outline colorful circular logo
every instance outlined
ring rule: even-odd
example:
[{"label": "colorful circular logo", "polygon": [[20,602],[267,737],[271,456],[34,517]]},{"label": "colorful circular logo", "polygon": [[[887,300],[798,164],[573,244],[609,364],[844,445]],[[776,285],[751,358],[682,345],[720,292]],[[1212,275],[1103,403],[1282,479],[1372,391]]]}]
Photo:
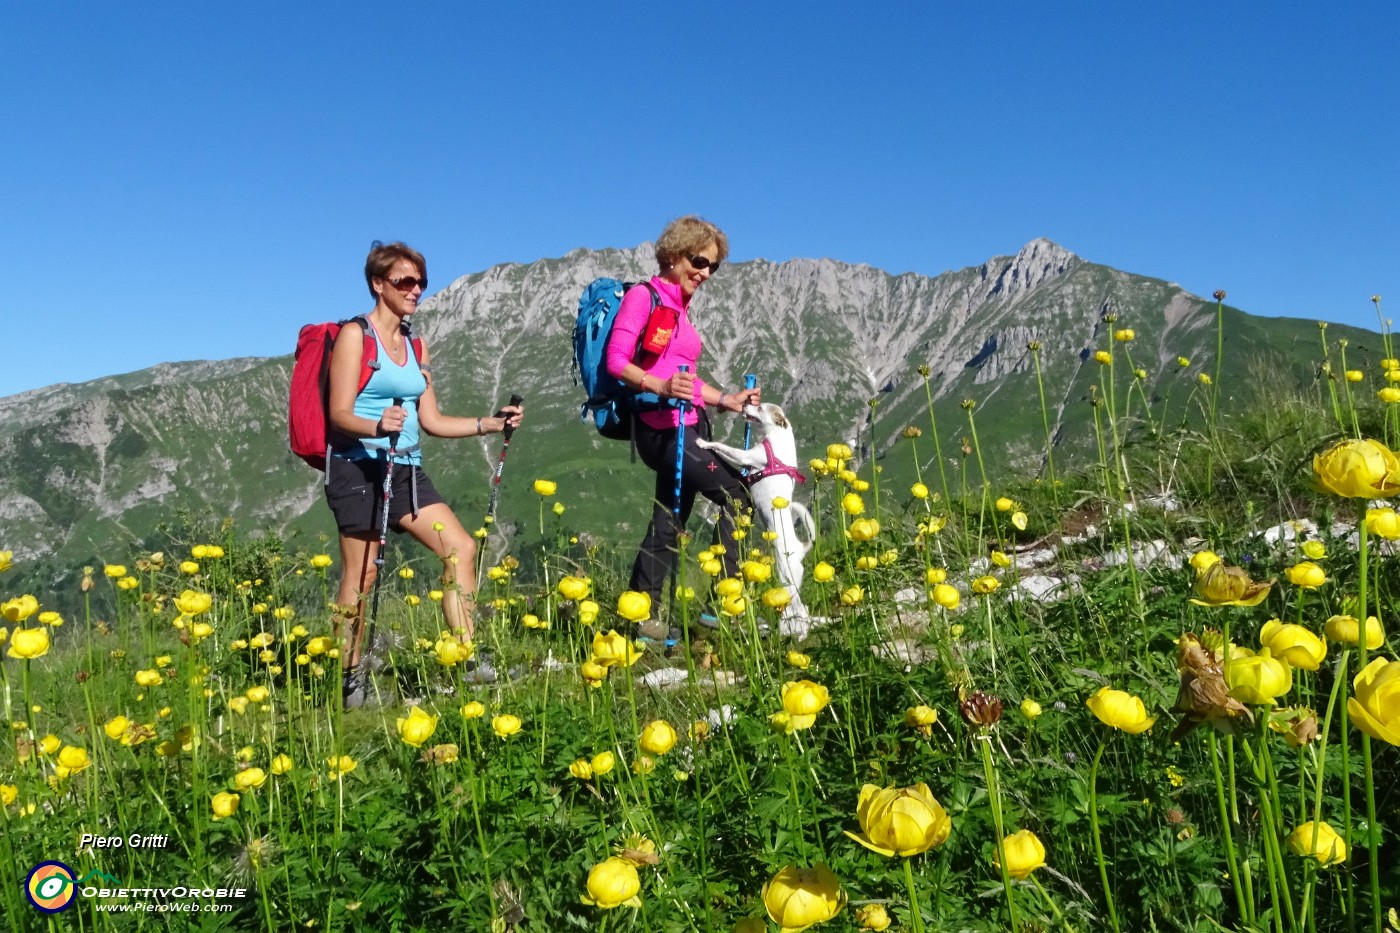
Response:
[{"label": "colorful circular logo", "polygon": [[77,894],[77,887],[74,874],[70,867],[60,861],[48,861],[37,864],[30,872],[25,883],[25,894],[32,905],[38,910],[45,913],[58,913],[71,906]]}]

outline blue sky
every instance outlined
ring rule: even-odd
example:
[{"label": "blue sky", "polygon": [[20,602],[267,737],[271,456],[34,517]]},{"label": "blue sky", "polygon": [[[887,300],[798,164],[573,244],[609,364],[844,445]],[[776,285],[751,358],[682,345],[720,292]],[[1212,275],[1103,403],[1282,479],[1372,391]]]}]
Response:
[{"label": "blue sky", "polygon": [[1400,308],[1400,4],[1208,3],[786,3],[630,4],[74,3],[6,4],[1,14],[0,234],[12,279],[0,294],[10,341],[0,395],[178,360],[290,353],[299,324],[368,310],[360,269],[371,239],[404,239],[427,254],[434,289],[493,264],[651,240],[670,217],[698,211],[727,229],[735,259],[821,257],[931,275],[981,262],[1044,235],[1090,260],[1173,281],[1203,296],[1220,287],[1243,310],[1378,326],[1372,293]]}]

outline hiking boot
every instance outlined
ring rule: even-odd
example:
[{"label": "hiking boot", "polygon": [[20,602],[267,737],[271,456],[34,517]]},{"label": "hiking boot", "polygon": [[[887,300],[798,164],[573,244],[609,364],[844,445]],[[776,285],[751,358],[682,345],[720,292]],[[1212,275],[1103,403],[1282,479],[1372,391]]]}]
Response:
[{"label": "hiking boot", "polygon": [[636,639],[660,643],[672,640],[676,635],[677,630],[656,619],[649,619],[635,624],[634,628]]},{"label": "hiking boot", "polygon": [[362,707],[366,700],[366,685],[363,674],[356,667],[344,671],[342,677],[342,701],[344,709],[353,709]]}]

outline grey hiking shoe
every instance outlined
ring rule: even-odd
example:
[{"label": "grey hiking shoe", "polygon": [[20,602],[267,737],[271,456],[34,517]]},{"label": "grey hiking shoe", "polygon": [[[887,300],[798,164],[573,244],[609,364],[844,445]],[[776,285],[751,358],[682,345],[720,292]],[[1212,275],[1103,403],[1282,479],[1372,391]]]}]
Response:
[{"label": "grey hiking shoe", "polygon": [[344,709],[354,709],[364,706],[366,699],[366,686],[363,675],[357,667],[342,672],[342,701]]}]

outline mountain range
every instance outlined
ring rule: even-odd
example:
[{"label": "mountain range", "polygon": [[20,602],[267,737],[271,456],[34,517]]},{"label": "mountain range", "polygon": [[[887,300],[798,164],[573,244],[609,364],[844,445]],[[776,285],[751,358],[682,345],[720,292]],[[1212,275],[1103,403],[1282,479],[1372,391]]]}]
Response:
[{"label": "mountain range", "polygon": [[[1093,352],[1107,347],[1116,328],[1134,328],[1128,350],[1146,396],[1179,418],[1201,372],[1214,373],[1216,304],[1170,283],[1090,263],[1046,239],[1035,239],[1015,253],[931,277],[821,259],[729,263],[698,295],[691,314],[706,342],[700,370],[710,381],[735,387],[749,371],[792,418],[804,458],[839,440],[878,457],[912,424],[924,431],[917,447],[925,475],[936,468],[926,393],[932,396],[943,457],[956,468],[969,424],[963,401],[974,400],[977,436],[990,473],[1031,475],[1041,468],[1045,433],[1030,343],[1037,342],[1057,461],[1086,456],[1093,442],[1090,400],[1100,376]],[[0,511],[5,541],[36,587],[70,582],[82,566],[129,560],[135,547],[161,547],[166,528],[181,522],[230,518],[243,530],[297,536],[303,549],[333,551],[333,524],[322,502],[320,476],[286,451],[285,410],[291,355],[168,364],[76,385],[56,385],[0,399],[0,454],[11,467],[0,478]],[[416,320],[433,353],[440,404],[450,414],[489,414],[514,392],[526,398],[527,420],[512,444],[502,484],[501,528],[529,535],[538,521],[534,478],[556,480],[568,525],[628,549],[642,533],[651,478],[622,443],[602,439],[578,419],[581,393],[573,378],[570,343],[578,295],[598,275],[641,281],[655,270],[651,246],[632,249],[580,250],[526,264],[505,264],[462,277],[421,304]],[[1224,367],[1232,393],[1247,385],[1246,373],[1286,374],[1298,385],[1314,380],[1321,342],[1312,321],[1256,317],[1226,306]],[[501,439],[426,440],[426,468],[470,529],[479,525]],[[1328,338],[1347,337],[1354,366],[1380,356],[1378,338],[1369,332],[1332,324]],[[912,480],[912,457],[887,457],[886,482]],[[716,417],[716,437],[739,439],[739,419]],[[289,350],[301,322],[287,322]]]}]

